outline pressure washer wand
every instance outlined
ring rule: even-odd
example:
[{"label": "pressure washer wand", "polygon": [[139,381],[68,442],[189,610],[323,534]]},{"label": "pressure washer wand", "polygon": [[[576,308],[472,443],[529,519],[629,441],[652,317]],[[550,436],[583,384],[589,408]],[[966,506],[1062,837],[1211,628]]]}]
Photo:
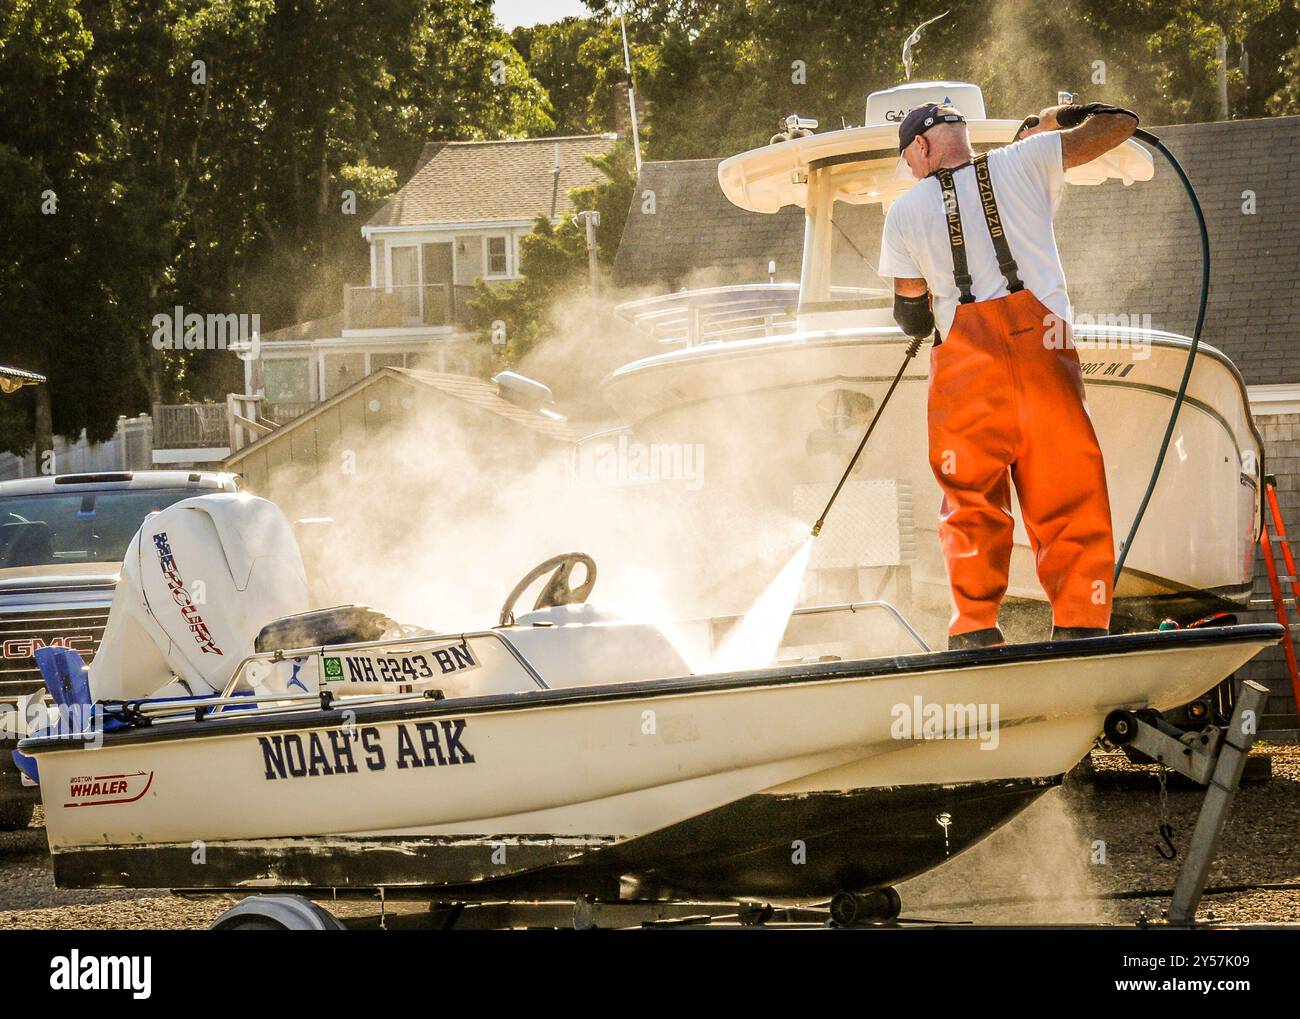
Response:
[{"label": "pressure washer wand", "polygon": [[910,361],[917,353],[925,337],[912,337],[906,350],[904,359],[869,424],[861,441],[820,516],[811,531],[812,538],[818,536],[829,512],[857,463],[882,413],[899,383]]}]

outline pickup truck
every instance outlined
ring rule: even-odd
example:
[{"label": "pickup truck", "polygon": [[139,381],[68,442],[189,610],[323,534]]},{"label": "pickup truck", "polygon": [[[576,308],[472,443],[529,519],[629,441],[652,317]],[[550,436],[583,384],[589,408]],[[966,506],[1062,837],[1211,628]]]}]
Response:
[{"label": "pickup truck", "polygon": [[44,645],[74,648],[89,663],[101,640],[125,550],[147,515],[188,497],[219,491],[238,491],[238,478],[235,474],[205,471],[159,470],[114,473],[61,475],[0,482],[0,831],[26,827],[38,801],[37,789],[24,785],[11,756],[18,739],[25,735],[32,719],[31,706],[42,701],[43,684],[32,654]]}]

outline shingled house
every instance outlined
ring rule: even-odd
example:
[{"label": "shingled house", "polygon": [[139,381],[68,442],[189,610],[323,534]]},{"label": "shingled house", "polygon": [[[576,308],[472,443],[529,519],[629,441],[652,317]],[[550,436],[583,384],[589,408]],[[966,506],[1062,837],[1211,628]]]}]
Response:
[{"label": "shingled house", "polygon": [[344,287],[342,313],[264,334],[260,359],[246,363],[246,392],[264,394],[262,416],[282,424],[384,367],[419,367],[443,373],[474,374],[485,354],[466,329],[466,304],[477,280],[502,282],[520,278],[519,242],[540,214],[556,221],[571,211],[568,191],[603,179],[586,157],[607,153],[618,138],[615,134],[520,140],[427,143],[408,181],[360,230],[369,247],[370,274],[365,285]]},{"label": "shingled house", "polygon": [[[1300,212],[1300,117],[1170,126],[1154,129],[1187,170],[1203,205],[1212,244],[1211,293],[1203,339],[1230,355],[1243,374],[1258,427],[1265,440],[1266,470],[1276,476],[1284,518],[1300,539],[1300,234],[1294,219]],[[1068,188],[1055,226],[1077,316],[1125,312],[1154,327],[1190,335],[1195,320],[1200,256],[1199,234],[1183,189],[1158,158],[1156,179],[1133,187]],[[769,262],[776,262],[776,280],[798,280],[804,231],[803,211],[790,207],[770,216],[747,212],[730,204],[717,185],[717,159],[644,163],[637,194],[654,191],[655,215],[630,215],[614,269],[616,283],[642,291],[656,285],[667,291],[689,286],[763,282],[769,278]],[[858,260],[859,286],[883,286],[872,267],[878,255],[883,215],[875,205],[852,209],[852,246],[837,243],[836,262]],[[1271,680],[1273,717],[1296,715],[1280,650],[1260,655],[1241,675]],[[1261,559],[1256,564],[1257,620],[1274,619]]]}]

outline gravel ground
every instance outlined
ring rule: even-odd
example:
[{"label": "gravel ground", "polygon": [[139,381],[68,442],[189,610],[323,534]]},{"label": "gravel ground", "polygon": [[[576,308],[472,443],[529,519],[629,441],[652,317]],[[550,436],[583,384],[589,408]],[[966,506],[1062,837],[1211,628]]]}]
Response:
[{"label": "gravel ground", "polygon": [[[1082,768],[1011,823],[950,864],[900,886],[906,914],[975,922],[1134,922],[1144,915],[1157,920],[1168,904],[1204,796],[1198,788],[1169,786],[1168,811],[1178,855],[1172,862],[1159,856],[1161,812],[1157,768],[1132,765],[1122,753],[1092,753],[1090,775]],[[1209,889],[1248,885],[1293,885],[1290,889],[1237,891],[1205,895],[1200,912],[1230,922],[1300,922],[1300,745],[1260,744],[1251,753],[1271,759],[1272,781],[1242,783],[1207,883]],[[1165,892],[1163,897],[1128,898],[1128,892]]]},{"label": "gravel ground", "polygon": [[[1169,788],[1168,811],[1179,856],[1171,862],[1158,856],[1160,800],[1155,769],[1135,767],[1121,754],[1093,753],[1090,771],[1081,769],[1005,828],[949,864],[900,886],[905,916],[980,923],[1132,923],[1142,915],[1158,919],[1167,903],[1202,800],[1197,789]],[[1259,744],[1252,753],[1271,758],[1273,781],[1245,784],[1239,791],[1209,879],[1210,888],[1251,885],[1251,889],[1206,895],[1200,911],[1228,922],[1300,922],[1300,746]],[[236,900],[222,897],[180,898],[163,891],[122,893],[54,889],[50,873],[41,811],[29,829],[0,835],[0,929],[202,929]],[[1165,892],[1164,897],[1115,897],[1118,893]],[[1284,889],[1260,889],[1258,885],[1291,885]],[[370,912],[362,903],[346,912]]]}]

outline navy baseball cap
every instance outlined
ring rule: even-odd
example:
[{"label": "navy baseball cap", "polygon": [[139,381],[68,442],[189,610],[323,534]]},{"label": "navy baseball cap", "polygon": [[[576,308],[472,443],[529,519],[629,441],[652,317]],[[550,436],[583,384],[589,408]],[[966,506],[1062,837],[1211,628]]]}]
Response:
[{"label": "navy baseball cap", "polygon": [[927,104],[910,111],[899,125],[899,155],[917,138],[939,123],[965,123],[965,119],[955,107],[949,104]]}]

